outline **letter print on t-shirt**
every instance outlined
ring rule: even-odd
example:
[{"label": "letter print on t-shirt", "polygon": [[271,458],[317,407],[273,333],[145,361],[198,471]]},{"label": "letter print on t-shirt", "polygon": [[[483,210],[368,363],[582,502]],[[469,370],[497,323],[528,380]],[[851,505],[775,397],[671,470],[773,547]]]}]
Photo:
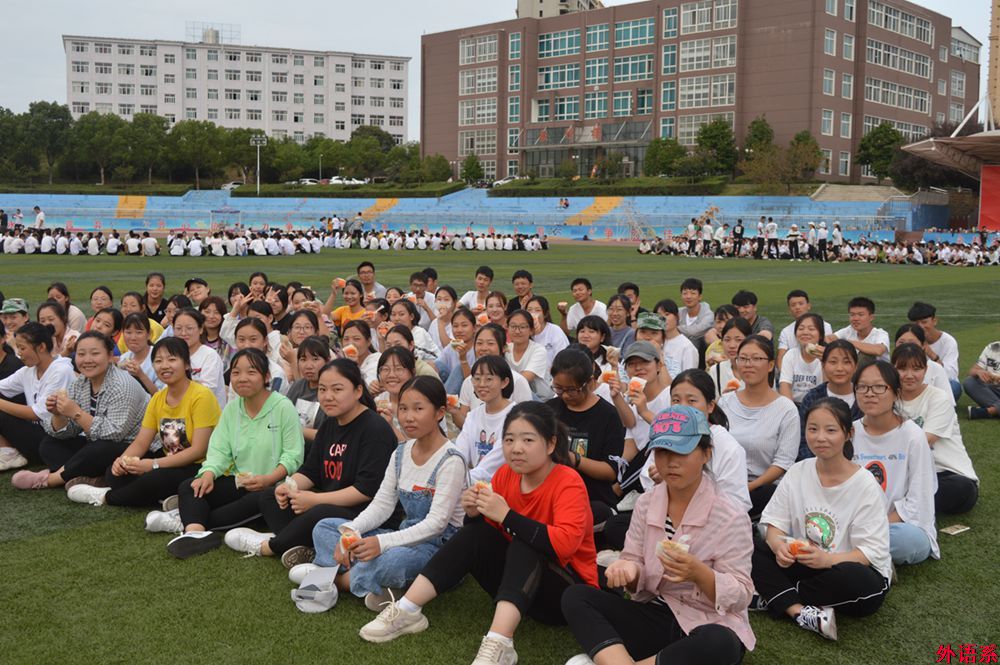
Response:
[{"label": "letter print on t-shirt", "polygon": [[164,418],[160,420],[160,426],[159,430],[161,442],[167,455],[175,454],[180,452],[189,445],[186,433],[186,424],[183,418],[176,419],[168,418]]}]

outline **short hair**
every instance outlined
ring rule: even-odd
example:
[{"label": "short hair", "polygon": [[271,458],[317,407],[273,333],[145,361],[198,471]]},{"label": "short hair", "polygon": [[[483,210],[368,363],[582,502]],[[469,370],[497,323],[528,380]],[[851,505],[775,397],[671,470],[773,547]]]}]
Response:
[{"label": "short hair", "polygon": [[623,282],[616,289],[617,293],[623,293],[627,290],[634,291],[636,295],[640,295],[640,290],[638,285],[632,282]]},{"label": "short hair", "polygon": [[470,375],[475,375],[480,368],[484,368],[486,372],[502,379],[508,379],[508,384],[501,389],[501,394],[503,398],[508,399],[512,396],[514,388],[514,381],[512,371],[509,364],[503,356],[487,355],[477,359],[470,371]]},{"label": "short hair", "polygon": [[875,303],[869,298],[862,296],[851,298],[848,304],[848,310],[855,308],[864,308],[871,314],[875,314]]},{"label": "short hair", "polygon": [[926,302],[916,301],[908,311],[907,316],[908,320],[913,322],[928,318],[936,317],[936,308],[932,305]]},{"label": "short hair", "polygon": [[904,334],[909,333],[915,336],[920,342],[922,344],[926,342],[926,335],[922,327],[915,323],[908,323],[900,326],[897,330],[893,341],[895,342],[899,340]]},{"label": "short hair", "polygon": [[363,261],[359,263],[356,269],[356,272],[359,273],[362,268],[366,267],[370,267],[374,273],[375,267],[373,263],[369,261]]},{"label": "short hair", "polygon": [[523,269],[519,269],[514,272],[512,276],[512,282],[516,280],[521,278],[526,279],[533,284],[533,278],[532,274],[528,271]]},{"label": "short hair", "polygon": [[689,277],[683,281],[680,287],[680,291],[691,290],[696,290],[700,295],[703,291],[703,283],[700,279]]},{"label": "short hair", "polygon": [[582,277],[578,277],[573,280],[571,284],[571,288],[581,284],[585,286],[588,290],[592,291],[593,287],[589,279]]},{"label": "short hair", "polygon": [[758,301],[756,294],[750,291],[744,290],[739,290],[732,298],[732,304],[738,307],[752,305],[756,305]]},{"label": "short hair", "polygon": [[415,281],[426,285],[428,281],[428,278],[425,272],[421,271],[417,271],[410,274],[409,279],[409,283],[413,283]]},{"label": "short hair", "polygon": [[790,291],[786,297],[786,303],[789,302],[793,298],[804,298],[808,304],[810,301],[809,297],[806,291],[799,289],[795,289]]},{"label": "short hair", "polygon": [[272,308],[266,302],[260,301],[253,301],[248,306],[248,310],[273,319],[274,314]]},{"label": "short hair", "polygon": [[494,272],[492,268],[488,266],[480,266],[476,271],[476,275],[483,275],[487,277],[491,280],[495,279],[494,278]]},{"label": "short hair", "polygon": [[438,273],[436,269],[432,267],[425,267],[422,271],[428,280],[438,280]]},{"label": "short hair", "polygon": [[657,302],[652,310],[658,313],[658,310],[662,309],[666,312],[675,316],[679,316],[679,309],[675,301],[671,299],[664,299]]}]

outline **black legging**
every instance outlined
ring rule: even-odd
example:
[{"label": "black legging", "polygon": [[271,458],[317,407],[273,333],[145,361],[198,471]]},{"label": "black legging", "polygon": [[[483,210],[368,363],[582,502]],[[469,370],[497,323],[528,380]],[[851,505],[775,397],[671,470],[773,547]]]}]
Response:
[{"label": "black legging", "polygon": [[77,477],[92,477],[103,476],[115,459],[125,451],[130,443],[129,441],[120,442],[104,440],[90,441],[81,436],[65,439],[58,439],[47,436],[40,441],[39,450],[40,456],[51,472],[55,472],[62,468],[61,478],[64,482]]},{"label": "black legging", "polygon": [[319,504],[298,515],[294,513],[290,506],[284,509],[280,508],[274,494],[274,488],[269,488],[258,493],[259,508],[269,530],[276,534],[268,543],[273,554],[280,555],[294,546],[313,546],[312,531],[316,524],[323,519],[330,518],[354,519],[361,511],[356,507],[345,507],[328,504]]},{"label": "black legging", "polygon": [[560,567],[548,557],[521,540],[515,539],[508,542],[502,533],[480,517],[468,522],[438,550],[421,572],[440,594],[458,585],[467,574],[471,573],[483,589],[493,597],[495,602],[506,601],[512,603],[523,616],[529,616],[542,623],[560,625],[566,623],[559,603],[564,591],[581,580],[571,571]]},{"label": "black legging", "polygon": [[937,473],[938,483],[938,489],[935,495],[935,512],[943,514],[959,514],[968,512],[977,504],[979,493],[979,485],[971,479],[950,471],[942,471]]},{"label": "black legging", "polygon": [[223,476],[215,479],[212,491],[201,497],[195,497],[191,484],[195,478],[190,478],[181,482],[178,487],[179,508],[181,521],[186,526],[190,524],[199,524],[208,529],[228,529],[254,520],[261,515],[259,503],[260,492],[252,492],[236,487],[235,476]]},{"label": "black legging", "polygon": [[658,603],[640,603],[585,585],[574,585],[563,594],[562,607],[572,632],[583,649],[591,658],[604,649],[619,644],[623,645],[636,662],[656,655],[656,662],[674,665],[734,665],[742,661],[746,649],[734,631],[719,624],[704,624],[687,633],[680,627],[675,616],[667,605]]},{"label": "black legging", "polygon": [[767,543],[759,538],[755,538],[752,560],[752,578],[757,592],[767,603],[767,610],[774,618],[782,618],[789,607],[796,604],[819,606],[830,606],[847,615],[863,617],[875,613],[882,604],[889,590],[889,582],[872,567],[852,562],[837,564],[828,569],[814,569],[795,562],[788,568],[781,568]]},{"label": "black legging", "polygon": [[199,463],[178,467],[162,468],[139,475],[114,476],[109,468],[105,474],[105,480],[112,489],[107,493],[105,500],[108,505],[129,506],[149,506],[178,493],[178,487],[182,481],[192,478],[200,468]]},{"label": "black legging", "polygon": [[45,431],[37,422],[25,420],[0,411],[0,436],[4,437],[10,445],[14,448],[32,464],[38,463],[41,459],[39,453],[39,444],[46,435]]},{"label": "black legging", "polygon": [[755,522],[759,520],[761,514],[777,489],[776,485],[772,483],[768,483],[760,486],[749,492],[752,505],[751,509],[749,513],[751,521]]}]

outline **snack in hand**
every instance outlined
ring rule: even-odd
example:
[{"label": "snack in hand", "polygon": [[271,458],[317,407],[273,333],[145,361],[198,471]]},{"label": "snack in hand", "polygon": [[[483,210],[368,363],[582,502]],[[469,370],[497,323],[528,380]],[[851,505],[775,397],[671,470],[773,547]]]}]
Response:
[{"label": "snack in hand", "polygon": [[617,378],[618,374],[615,370],[604,370],[599,378],[602,383],[609,383],[612,379]]},{"label": "snack in hand", "polygon": [[464,342],[458,339],[453,339],[448,343],[451,347],[456,349],[462,346],[464,346]]},{"label": "snack in hand", "polygon": [[378,326],[377,330],[379,335],[385,337],[391,329],[393,327],[387,322],[383,322]]},{"label": "snack in hand", "polygon": [[557,307],[560,311],[566,309],[568,305],[568,301],[561,301],[557,303]]},{"label": "snack in hand", "polygon": [[484,312],[477,315],[477,323],[480,325],[485,325],[489,323],[489,316]]},{"label": "snack in hand", "polygon": [[457,408],[459,405],[459,395],[447,394],[447,406],[450,408]]},{"label": "snack in hand", "polygon": [[345,357],[352,360],[358,360],[358,351],[356,347],[352,344],[348,344],[342,348]]},{"label": "snack in hand", "polygon": [[235,475],[235,484],[237,488],[243,487],[253,476],[253,474],[249,472],[240,472]]},{"label": "snack in hand", "polygon": [[360,535],[349,529],[342,532],[342,535],[340,541],[341,550],[347,553],[353,544],[361,540]]},{"label": "snack in hand", "polygon": [[416,304],[417,300],[417,297],[412,294],[405,297],[411,302],[415,304]]},{"label": "snack in hand", "polygon": [[807,344],[805,349],[807,354],[815,356],[821,355],[823,349],[820,345],[813,343]]},{"label": "snack in hand", "polygon": [[664,539],[658,542],[656,546],[656,553],[659,555],[664,555],[668,551],[688,553],[690,548],[688,542],[690,538],[689,536],[683,536],[678,540],[676,541],[668,539]]},{"label": "snack in hand", "polygon": [[492,489],[491,482],[483,480],[479,480],[474,484],[474,488],[478,491],[484,489]]},{"label": "snack in hand", "polygon": [[297,482],[291,476],[287,476],[284,482],[290,495],[296,495],[299,489]]},{"label": "snack in hand", "polygon": [[55,394],[57,398],[68,399],[68,392],[66,388],[61,388],[57,390],[56,389]]},{"label": "snack in hand", "polygon": [[805,553],[803,549],[811,549],[811,544],[807,541],[799,539],[792,539],[787,541],[789,546],[789,552],[793,557],[797,557],[801,553]]},{"label": "snack in hand", "polygon": [[123,455],[121,459],[126,466],[130,466],[139,463],[140,459],[138,456],[129,456]]},{"label": "snack in hand", "polygon": [[738,390],[740,387],[740,381],[736,379],[730,379],[727,383],[725,387],[725,391],[729,391]]},{"label": "snack in hand", "polygon": [[641,392],[645,387],[647,383],[647,380],[641,377],[632,377],[629,381],[628,387],[630,392],[635,393]]},{"label": "snack in hand", "polygon": [[342,288],[346,286],[346,280],[342,278],[337,278],[336,280],[336,284],[338,288]]}]

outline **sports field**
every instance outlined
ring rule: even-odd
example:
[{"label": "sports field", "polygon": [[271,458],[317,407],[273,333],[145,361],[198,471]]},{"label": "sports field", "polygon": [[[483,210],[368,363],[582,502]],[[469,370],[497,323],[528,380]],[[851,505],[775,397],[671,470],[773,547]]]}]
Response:
[{"label": "sports field", "polygon": [[[0,473],[0,559],[3,571],[0,663],[470,663],[492,615],[489,599],[470,581],[428,606],[429,631],[385,645],[369,645],[356,632],[372,616],[357,599],[347,597],[326,615],[302,615],[294,608],[285,571],[276,559],[245,558],[225,548],[185,562],[166,554],[167,535],[143,532],[143,511],[85,506],[69,503],[61,491],[15,492]],[[742,287],[758,293],[760,313],[782,327],[788,320],[784,297],[791,288],[808,290],[816,311],[827,316],[836,328],[846,325],[846,300],[865,294],[877,302],[876,325],[894,333],[914,299],[926,300],[938,306],[939,326],[959,339],[963,375],[987,342],[1000,338],[1000,270],[855,264],[822,264],[644,257],[625,247],[561,245],[543,253],[328,251],[318,256],[251,258],[171,258],[0,256],[0,288],[7,297],[25,297],[34,308],[53,279],[68,283],[74,301],[87,313],[90,290],[103,283],[116,294],[141,289],[145,272],[156,270],[167,274],[167,294],[181,291],[185,278],[203,276],[223,298],[229,284],[262,269],[277,282],[297,279],[327,295],[332,277],[347,276],[362,259],[374,260],[381,284],[404,286],[410,272],[431,265],[461,293],[470,288],[476,266],[489,263],[497,273],[495,287],[510,293],[510,273],[521,267],[533,272],[537,291],[553,300],[567,300],[571,278],[588,276],[599,299],[605,300],[623,280],[638,282],[647,308],[664,296],[677,298],[680,280],[693,275],[705,281],[705,300],[712,305],[724,303]],[[1000,640],[997,568],[1000,464],[995,453],[1000,437],[1000,421],[967,421],[964,396],[959,407],[964,438],[982,482],[981,499],[972,514],[938,518],[939,528],[959,521],[972,529],[958,536],[940,535],[943,559],[899,570],[899,579],[878,615],[861,621],[838,616],[840,642],[830,643],[789,623],[753,615],[758,646],[745,663],[935,663],[938,645],[992,644]],[[522,663],[560,665],[578,650],[567,630],[544,627],[527,620],[514,639]]]}]

